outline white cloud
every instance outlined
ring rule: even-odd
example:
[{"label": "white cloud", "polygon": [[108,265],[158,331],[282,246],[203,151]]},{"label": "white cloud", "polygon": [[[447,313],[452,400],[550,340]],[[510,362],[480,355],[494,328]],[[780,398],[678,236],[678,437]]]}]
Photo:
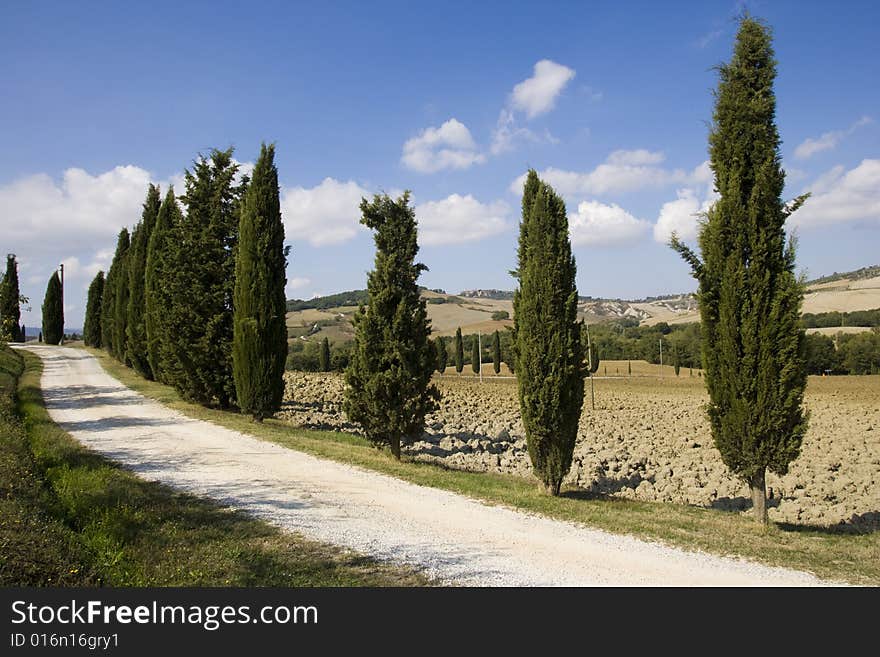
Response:
[{"label": "white cloud", "polygon": [[795,158],[800,159],[807,159],[818,153],[835,148],[839,144],[841,140],[850,135],[860,128],[873,122],[872,118],[868,116],[863,116],[846,129],[827,132],[816,138],[808,138],[798,145],[794,153]]},{"label": "white cloud", "polygon": [[338,243],[351,239],[363,228],[360,223],[361,212],[359,208],[362,198],[371,196],[368,191],[353,181],[341,182],[327,176],[319,185],[311,188],[295,187],[282,189],[281,200],[282,217],[285,225],[285,237],[291,241],[303,240],[314,246],[321,246]]},{"label": "white cloud", "polygon": [[557,98],[569,81],[575,77],[575,70],[547,59],[537,62],[534,66],[534,72],[533,76],[517,84],[512,91],[510,101],[512,108],[525,112],[528,120],[552,110]]},{"label": "white cloud", "polygon": [[468,128],[456,119],[452,117],[438,128],[430,127],[424,130],[421,134],[406,141],[404,145],[401,160],[406,167],[422,173],[431,173],[445,169],[465,169],[475,164],[486,162],[486,156],[479,152]]},{"label": "white cloud", "polygon": [[479,240],[504,231],[508,227],[506,219],[509,212],[508,205],[501,201],[484,204],[480,202],[471,195],[462,196],[458,194],[453,194],[439,201],[429,201],[416,206],[415,211],[418,224],[420,244],[432,246],[461,243]]},{"label": "white cloud", "polygon": [[790,225],[806,227],[835,224],[853,221],[871,221],[880,225],[880,159],[864,159],[856,168],[847,171],[841,166],[835,167],[821,176],[805,190],[812,193],[803,206],[790,217]]},{"label": "white cloud", "polygon": [[701,204],[694,189],[686,188],[677,191],[677,199],[666,203],[661,208],[658,220],[654,226],[653,232],[655,241],[667,244],[673,232],[680,238],[685,240],[695,238],[698,233],[699,218],[698,214],[701,210]]},{"label": "white cloud", "polygon": [[[700,165],[690,173],[680,169],[671,170],[658,166],[664,159],[663,153],[640,150],[629,151],[621,150],[612,152],[605,162],[588,172],[577,172],[558,169],[552,167],[539,172],[539,176],[555,188],[557,192],[565,196],[585,196],[630,191],[679,183],[700,183],[705,175],[704,165]],[[521,194],[525,177],[524,173],[511,183],[510,190],[516,194]]]},{"label": "white cloud", "polygon": [[709,31],[698,39],[695,44],[699,49],[704,49],[718,38],[722,33],[722,29]]},{"label": "white cloud", "polygon": [[94,176],[79,168],[72,168],[65,171],[59,184],[46,174],[38,174],[22,178],[0,187],[0,230],[7,242],[23,250],[34,244],[45,248],[49,242],[69,251],[81,247],[92,247],[96,240],[114,237],[122,226],[134,224],[140,218],[141,208],[151,176],[146,170],[131,165],[116,167],[110,171]]},{"label": "white cloud", "polygon": [[306,277],[294,277],[288,279],[285,290],[287,299],[296,297],[295,291],[303,289],[311,284],[311,280]]},{"label": "white cloud", "polygon": [[607,205],[596,201],[586,201],[579,203],[576,214],[569,214],[569,227],[572,245],[579,246],[618,245],[638,241],[650,228],[650,222],[638,219],[616,204]]},{"label": "white cloud", "polygon": [[613,165],[630,166],[653,165],[662,163],[665,159],[665,153],[649,151],[645,149],[638,149],[634,150],[615,150],[607,158],[606,162]]}]

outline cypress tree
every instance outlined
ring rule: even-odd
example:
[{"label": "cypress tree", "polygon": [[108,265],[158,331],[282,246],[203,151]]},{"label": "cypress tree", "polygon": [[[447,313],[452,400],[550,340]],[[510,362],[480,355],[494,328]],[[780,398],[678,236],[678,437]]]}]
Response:
[{"label": "cypress tree", "polygon": [[519,284],[514,294],[514,327],[519,401],[525,429],[528,449],[535,473],[550,494],[558,496],[564,476],[570,469],[583,400],[585,368],[580,325],[576,318],[578,294],[575,282],[576,268],[571,249],[565,204],[550,186],[542,182],[532,169],[525,183],[516,276]]},{"label": "cypress tree", "polygon": [[115,358],[124,364],[128,365],[127,352],[127,336],[126,332],[128,303],[130,294],[129,279],[129,259],[131,251],[130,235],[126,229],[121,251],[117,252],[118,256],[116,278],[114,285],[114,291],[115,297],[113,309],[113,354]]},{"label": "cypress tree", "polygon": [[86,345],[91,347],[100,348],[102,344],[101,339],[101,309],[105,279],[103,271],[99,271],[92,281],[88,289],[87,303],[83,331],[83,338]]},{"label": "cypress tree", "polygon": [[445,341],[442,336],[438,336],[435,341],[435,349],[437,358],[436,363],[437,371],[443,374],[447,366],[448,356]]},{"label": "cypress tree", "polygon": [[628,362],[628,375],[631,376],[632,374],[631,362],[629,360]]},{"label": "cypress tree", "polygon": [[7,254],[6,273],[0,283],[0,340],[11,341],[20,341],[20,292],[16,258],[15,254]]},{"label": "cypress tree", "polygon": [[153,379],[154,375],[148,359],[145,315],[146,311],[145,290],[146,263],[150,238],[155,225],[161,203],[159,187],[150,184],[144,204],[141,221],[134,230],[128,262],[129,294],[126,312],[126,343],[127,357],[134,369],[147,379]]},{"label": "cypress tree", "polygon": [[117,290],[121,276],[122,264],[130,244],[130,239],[128,229],[123,227],[118,236],[116,250],[109,269],[105,278],[101,307],[101,340],[103,348],[110,354],[118,358],[118,349],[117,332],[115,328],[117,317]]},{"label": "cypress tree", "polygon": [[59,344],[63,336],[63,329],[64,319],[62,303],[62,286],[57,270],[49,279],[42,307],[42,330],[46,344]]},{"label": "cypress tree", "polygon": [[480,372],[481,364],[481,355],[477,338],[473,336],[472,341],[471,359],[472,371],[476,374]]},{"label": "cypress tree", "polygon": [[464,367],[464,356],[463,341],[460,327],[458,327],[456,331],[454,342],[454,362],[457,373],[460,374]]},{"label": "cypress tree", "polygon": [[496,375],[500,374],[502,358],[501,347],[501,340],[499,331],[497,329],[494,333],[493,344],[493,363],[494,371]]},{"label": "cypress tree", "polygon": [[322,341],[319,356],[319,369],[323,372],[329,372],[331,368],[331,359],[329,341],[326,337]]},{"label": "cypress tree", "polygon": [[146,351],[149,367],[155,379],[167,383],[172,383],[172,378],[168,373],[176,370],[173,351],[169,343],[174,339],[169,319],[169,310],[173,305],[172,279],[170,273],[173,262],[172,242],[177,236],[183,218],[172,187],[169,188],[161,204],[148,242],[145,275],[144,301],[145,305],[144,322],[146,342]]},{"label": "cypress tree", "polygon": [[376,247],[375,268],[368,276],[368,305],[359,309],[355,316],[355,339],[350,362],[345,374],[347,386],[344,407],[349,419],[361,424],[368,439],[378,446],[387,444],[396,460],[400,458],[401,441],[422,434],[425,414],[437,408],[438,391],[430,381],[436,355],[429,342],[430,327],[424,299],[420,297],[417,278],[427,267],[414,261],[418,251],[415,214],[409,203],[409,193],[405,192],[398,200],[376,195],[372,202],[362,199],[362,223],[374,231]]},{"label": "cypress tree", "polygon": [[[258,421],[271,415],[280,408],[284,390],[283,376],[287,354],[286,306],[285,290],[288,249],[284,245],[284,227],[282,221],[277,169],[274,163],[274,145],[263,145],[253,172],[253,177],[243,199],[238,234],[238,246],[235,264],[233,366],[237,403],[243,413],[249,413]],[[321,352],[322,370],[330,370],[329,343],[325,337]]]},{"label": "cypress tree", "polygon": [[22,343],[26,342],[26,328],[24,324],[21,324],[19,336],[19,340],[18,341]]},{"label": "cypress tree", "polygon": [[670,243],[691,266],[697,282],[701,324],[701,353],[710,400],[708,412],[713,439],[726,465],[750,487],[756,520],[767,523],[765,470],[783,475],[799,453],[808,418],[802,402],[806,381],[803,332],[798,325],[804,287],[795,275],[795,241],[786,241],[784,222],[806,200],[803,196],[786,205],[781,199],[785,179],[779,151],[780,140],[775,121],[775,96],[773,90],[776,67],[769,28],[747,16],[741,20],[731,61],[721,66],[709,144],[714,183],[720,197],[707,213],[699,233],[700,258],[674,236]]},{"label": "cypress tree", "polygon": [[167,310],[172,338],[169,343],[176,367],[171,381],[185,399],[204,404],[216,404],[223,408],[231,407],[237,397],[233,371],[233,298],[235,278],[235,254],[237,246],[242,195],[247,186],[247,179],[237,186],[233,183],[239,166],[232,160],[232,148],[224,151],[212,150],[210,158],[200,157],[185,175],[186,194],[180,198],[188,210],[173,238],[168,244],[173,265],[169,268],[167,284],[172,292],[172,306]]}]

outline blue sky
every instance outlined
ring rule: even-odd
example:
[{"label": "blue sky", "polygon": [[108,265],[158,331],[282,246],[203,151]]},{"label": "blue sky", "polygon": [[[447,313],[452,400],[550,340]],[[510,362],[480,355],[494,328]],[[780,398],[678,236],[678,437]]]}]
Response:
[{"label": "blue sky", "polygon": [[[0,29],[2,103],[0,109],[0,250],[19,254],[23,290],[33,301],[24,323],[36,327],[47,278],[60,261],[68,271],[67,326],[81,326],[86,287],[96,270],[107,267],[119,228],[136,223],[148,181],[180,186],[181,174],[199,152],[232,145],[245,169],[263,140],[276,142],[286,228],[293,250],[288,271],[288,297],[303,297],[364,286],[373,258],[373,239],[358,223],[361,195],[411,189],[420,225],[421,260],[430,268],[420,282],[452,292],[475,287],[511,288],[519,207],[517,179],[533,166],[566,198],[581,294],[630,298],[695,289],[687,268],[663,242],[671,229],[692,237],[696,213],[713,200],[705,146],[716,78],[713,66],[729,58],[741,2],[486,3],[60,3],[7,3]],[[773,26],[779,69],[776,90],[789,197],[810,189],[814,196],[794,218],[800,241],[799,266],[815,276],[880,262],[880,50],[877,45],[880,7],[875,3],[748,2],[750,11]]]}]

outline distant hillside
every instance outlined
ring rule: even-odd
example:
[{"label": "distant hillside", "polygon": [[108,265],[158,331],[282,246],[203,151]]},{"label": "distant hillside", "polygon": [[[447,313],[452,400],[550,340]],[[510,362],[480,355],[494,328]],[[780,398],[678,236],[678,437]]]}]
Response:
[{"label": "distant hillside", "polygon": [[368,299],[367,290],[352,290],[321,297],[317,297],[307,300],[300,300],[296,299],[287,301],[287,312],[311,309],[325,309],[346,306],[358,306],[362,304],[366,304]]},{"label": "distant hillside", "polygon": [[[513,326],[513,291],[478,288],[464,291],[457,295],[446,294],[443,290],[421,288],[421,296],[427,300],[428,315],[432,325],[433,335],[451,336],[459,326],[465,334],[479,332],[487,334]],[[803,308],[806,317],[818,327],[810,330],[824,330],[855,322],[859,312],[880,308],[880,264],[843,274],[837,273],[809,282]],[[664,322],[668,324],[682,324],[700,321],[695,294],[687,293],[655,296],[632,300],[579,297],[578,317],[591,324],[616,321],[636,325],[649,326]],[[352,316],[359,305],[367,303],[367,290],[353,290],[314,299],[288,301],[287,325],[290,337],[310,341],[327,337],[332,342],[349,340],[353,335]]]},{"label": "distant hillside", "polygon": [[865,279],[872,278],[880,276],[880,265],[875,265],[864,267],[854,271],[842,273],[835,272],[830,275],[822,277],[809,281],[807,285],[815,285],[838,281],[846,279],[851,281],[855,281]]}]

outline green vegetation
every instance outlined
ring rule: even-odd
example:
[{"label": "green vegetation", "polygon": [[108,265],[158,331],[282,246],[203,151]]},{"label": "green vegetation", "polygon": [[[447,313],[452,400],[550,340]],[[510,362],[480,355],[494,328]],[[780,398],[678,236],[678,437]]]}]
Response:
[{"label": "green vegetation", "polygon": [[124,359],[124,349],[120,349],[117,332],[115,328],[117,317],[123,314],[117,312],[117,300],[121,297],[117,293],[118,287],[127,282],[128,278],[123,278],[124,259],[130,246],[130,236],[127,228],[122,228],[118,236],[116,249],[109,269],[105,278],[101,307],[101,344],[105,350],[119,360]]},{"label": "green vegetation", "polygon": [[[283,376],[287,354],[285,307],[286,262],[289,250],[284,246],[284,228],[281,216],[278,176],[274,162],[275,146],[263,144],[243,201],[239,227],[235,272],[232,357],[237,403],[243,413],[249,413],[258,421],[270,416],[280,408],[284,390]],[[323,364],[326,372],[330,368],[329,349],[325,337],[326,360]]]},{"label": "green vegetation", "polygon": [[815,314],[809,313],[804,313],[801,318],[802,324],[805,328],[857,327],[875,327],[880,326],[880,309],[867,310],[846,312],[839,312],[835,311]]},{"label": "green vegetation", "polygon": [[509,311],[500,310],[502,311],[496,311],[492,313],[491,318],[494,321],[509,320]]},{"label": "green vegetation", "polygon": [[493,335],[493,368],[496,375],[500,374],[502,360],[501,343],[500,333],[497,329]]},{"label": "green vegetation", "polygon": [[20,303],[28,300],[22,298],[20,293],[16,258],[15,254],[7,254],[6,273],[0,281],[0,341],[25,342],[24,332],[19,325],[20,319]]},{"label": "green vegetation", "polygon": [[329,341],[325,336],[321,343],[321,348],[319,354],[319,367],[320,371],[327,372],[331,371],[331,355]]},{"label": "green vegetation", "polygon": [[425,415],[435,409],[439,393],[430,382],[436,355],[429,341],[430,330],[425,301],[421,298],[416,281],[426,266],[414,261],[418,252],[416,216],[409,204],[409,196],[406,191],[399,199],[376,195],[371,203],[364,199],[361,204],[362,223],[373,230],[376,245],[375,268],[368,276],[368,306],[360,308],[354,319],[356,334],[351,361],[345,372],[346,389],[344,408],[349,419],[361,425],[366,436],[377,446],[388,445],[395,459],[400,459],[401,440],[422,433]]},{"label": "green vegetation", "polygon": [[101,337],[101,309],[105,280],[103,271],[99,271],[95,276],[88,289],[83,332],[84,345],[99,348],[102,346]]},{"label": "green vegetation", "polygon": [[522,221],[520,225],[517,278],[519,285],[514,295],[516,362],[520,406],[529,454],[535,473],[551,495],[558,497],[563,479],[570,469],[584,394],[584,357],[581,339],[581,326],[576,318],[578,298],[575,280],[576,270],[571,248],[565,204],[550,186],[540,181],[534,170],[530,170],[524,186]]},{"label": "green vegetation", "polygon": [[795,277],[795,244],[791,240],[786,247],[785,220],[805,201],[803,196],[786,206],[781,199],[785,174],[781,167],[780,141],[775,121],[775,97],[772,89],[777,70],[768,27],[748,17],[741,20],[732,61],[721,66],[710,144],[710,163],[720,197],[708,212],[699,234],[702,261],[673,235],[672,245],[692,267],[699,289],[704,369],[710,401],[708,409],[713,438],[725,464],[750,485],[755,517],[767,525],[765,470],[785,475],[791,461],[798,456],[808,421],[803,405],[806,376],[803,332],[798,325],[804,287]]},{"label": "green vegetation", "polygon": [[448,360],[448,356],[446,344],[444,339],[441,335],[434,340],[437,363],[436,366],[437,371],[441,373],[445,372]]},{"label": "green vegetation", "polygon": [[318,297],[308,300],[289,300],[285,303],[287,312],[311,309],[322,309],[333,308],[341,306],[358,306],[367,304],[368,296],[367,290],[353,290],[322,297]]},{"label": "green vegetation", "polygon": [[42,332],[46,343],[56,345],[60,343],[63,337],[63,325],[64,321],[63,308],[62,285],[57,271],[55,271],[49,279],[42,307]]},{"label": "green vegetation", "polygon": [[801,525],[773,524],[765,528],[740,515],[713,509],[678,504],[641,502],[591,495],[577,488],[564,488],[558,498],[545,495],[534,485],[534,480],[507,475],[461,471],[407,459],[392,460],[377,452],[367,440],[348,434],[297,429],[282,421],[271,419],[259,425],[238,414],[203,407],[184,401],[175,390],[159,383],[144,380],[98,351],[91,350],[109,373],[133,389],[191,417],[208,421],[272,442],[318,456],[384,473],[414,483],[448,490],[488,502],[649,540],[658,540],[681,548],[752,559],[770,565],[808,570],[822,577],[861,584],[880,585],[880,532],[859,533],[852,526],[818,527]]},{"label": "green vegetation", "polygon": [[186,398],[206,405],[215,404],[226,409],[234,405],[236,394],[233,373],[233,316],[232,305],[240,207],[247,180],[234,184],[239,165],[233,161],[232,148],[222,151],[213,149],[209,157],[200,156],[185,174],[186,194],[180,198],[187,208],[182,220],[173,228],[166,244],[170,260],[164,283],[169,290],[170,307],[165,308],[168,342],[175,366],[164,374]]},{"label": "green vegetation", "polygon": [[147,342],[147,358],[155,379],[167,383],[174,380],[173,373],[178,366],[171,346],[172,328],[170,318],[166,310],[172,306],[171,271],[173,266],[170,242],[174,237],[182,220],[182,214],[176,200],[173,187],[169,187],[159,209],[154,227],[148,244],[145,274],[145,331]]},{"label": "green vegetation", "polygon": [[[410,569],[377,562],[366,557],[286,533],[241,512],[233,512],[207,500],[176,492],[167,487],[143,480],[80,445],[48,418],[38,386],[41,369],[40,359],[27,353],[16,405],[15,384],[23,369],[22,357],[6,348],[0,348],[0,586],[380,586],[423,585],[432,583]],[[136,379],[133,370],[123,370]]]},{"label": "green vegetation", "polygon": [[480,372],[481,365],[482,361],[478,340],[473,340],[472,343],[471,355],[470,359],[472,367],[472,370],[475,374]]},{"label": "green vegetation", "polygon": [[150,184],[144,204],[141,221],[134,227],[128,261],[128,299],[126,307],[126,356],[132,367],[146,378],[150,379],[155,378],[149,362],[145,316],[146,309],[145,294],[146,269],[149,243],[157,218],[161,203],[159,187]]},{"label": "green vegetation", "polygon": [[464,366],[464,351],[462,334],[460,326],[458,327],[455,334],[454,341],[453,361],[455,365],[456,371],[459,375],[462,371]]}]

